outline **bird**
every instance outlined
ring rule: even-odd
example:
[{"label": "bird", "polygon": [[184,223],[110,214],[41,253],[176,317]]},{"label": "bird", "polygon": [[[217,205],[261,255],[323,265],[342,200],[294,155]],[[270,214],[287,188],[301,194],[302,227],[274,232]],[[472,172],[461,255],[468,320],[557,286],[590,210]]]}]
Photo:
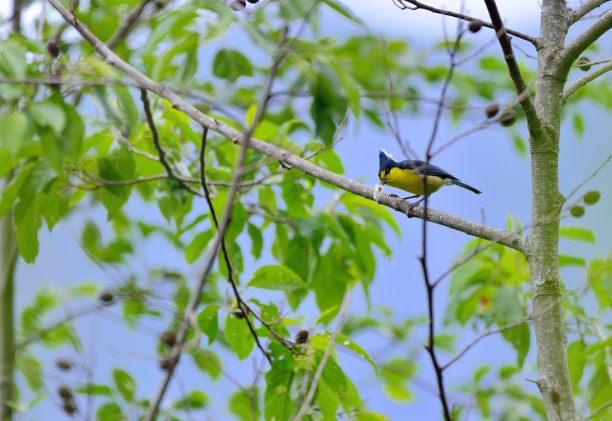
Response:
[{"label": "bird", "polygon": [[[374,199],[377,200],[378,195],[382,190],[382,186],[387,184],[413,194],[413,196],[406,197],[402,199],[411,199],[423,196],[420,200],[411,205],[411,208],[422,202],[425,198],[425,192],[428,196],[440,189],[444,185],[456,185],[471,191],[477,194],[481,194],[481,191],[461,181],[456,177],[436,166],[419,160],[406,160],[399,162],[390,154],[384,150],[379,150],[379,166],[378,175],[380,182],[375,189]],[[427,187],[425,190],[425,183]]]}]

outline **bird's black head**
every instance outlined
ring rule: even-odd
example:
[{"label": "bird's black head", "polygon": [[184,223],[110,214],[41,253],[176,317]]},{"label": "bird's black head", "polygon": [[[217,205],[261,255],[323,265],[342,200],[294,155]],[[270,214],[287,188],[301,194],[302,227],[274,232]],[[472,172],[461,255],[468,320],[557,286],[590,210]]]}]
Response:
[{"label": "bird's black head", "polygon": [[393,157],[393,156],[388,153],[384,150],[380,150],[379,153],[379,173],[382,172],[386,171],[396,166],[397,166],[397,162]]}]

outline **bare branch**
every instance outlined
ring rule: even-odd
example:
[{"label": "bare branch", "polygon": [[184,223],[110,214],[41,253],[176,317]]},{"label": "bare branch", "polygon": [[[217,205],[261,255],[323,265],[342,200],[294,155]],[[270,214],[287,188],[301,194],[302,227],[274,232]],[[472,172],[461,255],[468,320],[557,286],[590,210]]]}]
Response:
[{"label": "bare branch", "polygon": [[524,80],[514,54],[512,44],[502,20],[496,4],[494,0],[484,0],[499,40],[509,72],[510,76],[514,83],[517,93],[521,98],[520,103],[525,113],[528,124],[529,131],[533,134],[541,131],[541,123],[538,118],[536,110],[531,100],[529,93],[529,89]]},{"label": "bare branch", "polygon": [[[153,81],[130,65],[125,62],[109,49],[86,28],[80,22],[75,21],[59,0],[48,0],[51,4],[62,16],[68,22],[112,65],[128,74],[142,86],[168,100],[174,108],[180,110],[194,120],[214,131],[223,135],[235,143],[240,144],[242,137],[241,132],[218,120],[204,114],[188,103],[167,87]],[[375,192],[373,188],[326,170],[312,163],[270,143],[251,138],[248,143],[250,148],[274,158],[286,165],[295,168],[320,180],[357,195],[373,200]],[[491,228],[442,212],[430,209],[426,217],[429,221],[481,238],[499,243],[518,250],[522,250],[524,246],[524,240],[519,236],[500,229]],[[378,203],[413,217],[423,218],[424,214],[421,208],[408,209],[409,205],[405,200],[382,193],[378,197]]]},{"label": "bare branch", "polygon": [[589,13],[595,9],[608,2],[610,0],[589,0],[584,2],[578,7],[574,10],[571,13],[569,21],[570,25],[574,24],[580,20]]},{"label": "bare branch", "polygon": [[605,65],[600,67],[596,70],[587,74],[581,78],[572,83],[565,91],[563,96],[565,100],[573,94],[579,89],[595,79],[599,77],[612,70],[612,61],[610,61]]},{"label": "bare branch", "polygon": [[[452,17],[470,22],[477,22],[486,27],[493,29],[495,29],[494,25],[476,18],[460,13],[433,7],[418,1],[408,0],[392,0],[396,5],[402,9],[416,10],[421,9],[429,11],[438,14]],[[507,32],[516,37],[529,42],[535,46],[537,46],[537,38],[525,34],[514,30],[508,29]],[[415,7],[409,7],[404,3],[409,3]]]},{"label": "bare branch", "polygon": [[557,61],[559,71],[563,74],[567,74],[571,66],[580,55],[584,51],[606,32],[612,28],[612,9],[608,9],[605,13],[588,28],[579,35],[562,50]]}]

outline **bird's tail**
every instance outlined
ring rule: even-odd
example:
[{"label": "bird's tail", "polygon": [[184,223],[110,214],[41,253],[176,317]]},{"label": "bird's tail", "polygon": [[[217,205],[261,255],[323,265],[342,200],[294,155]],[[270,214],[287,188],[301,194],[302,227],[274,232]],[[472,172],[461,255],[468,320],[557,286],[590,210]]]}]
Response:
[{"label": "bird's tail", "polygon": [[460,187],[464,188],[473,192],[477,194],[481,194],[482,192],[477,189],[458,180],[451,180],[451,183]]}]

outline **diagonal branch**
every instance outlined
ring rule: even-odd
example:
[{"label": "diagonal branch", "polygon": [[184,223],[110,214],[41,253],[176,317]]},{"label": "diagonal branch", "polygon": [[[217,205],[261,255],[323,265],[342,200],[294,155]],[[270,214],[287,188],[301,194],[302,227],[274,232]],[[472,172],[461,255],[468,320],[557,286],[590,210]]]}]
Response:
[{"label": "diagonal branch", "polygon": [[[402,9],[408,9],[415,10],[422,9],[430,12],[463,20],[470,22],[477,22],[486,27],[493,29],[495,29],[494,25],[476,18],[460,13],[434,7],[418,1],[408,0],[392,0],[396,5]],[[529,42],[535,46],[537,46],[537,38],[531,36],[514,30],[508,29],[507,32],[516,37]],[[409,7],[404,3],[409,3],[415,7]]]},{"label": "diagonal branch", "polygon": [[[226,137],[237,144],[241,144],[242,133],[222,122],[202,113],[167,87],[153,81],[117,56],[86,28],[79,22],[75,20],[67,9],[57,0],[48,0],[51,4],[62,16],[68,22],[112,65],[128,74],[143,87],[168,100],[174,108],[183,112],[195,121],[208,128]],[[367,199],[374,200],[375,190],[371,187],[324,169],[308,161],[272,144],[251,138],[248,143],[249,148],[274,158],[288,166],[295,168],[320,180]],[[428,209],[427,220],[483,239],[495,242],[522,251],[524,247],[524,241],[522,237],[504,230],[492,228],[439,211]],[[424,218],[423,210],[419,208],[409,209],[409,205],[405,200],[382,193],[378,195],[378,203],[413,217]]]},{"label": "diagonal branch", "polygon": [[521,73],[518,63],[514,54],[512,44],[508,32],[503,23],[498,9],[495,0],[484,0],[486,6],[497,34],[498,39],[503,52],[504,56],[509,72],[511,78],[514,83],[516,90],[520,98],[519,102],[525,113],[529,130],[532,135],[541,131],[541,124],[538,118],[536,110],[529,94],[529,89],[526,84]]},{"label": "diagonal branch", "polygon": [[584,51],[600,37],[612,28],[612,8],[609,9],[597,20],[588,28],[579,35],[562,50],[557,61],[559,70],[561,74],[567,74],[569,71],[571,66],[580,55]]},{"label": "diagonal branch", "polygon": [[601,76],[607,72],[612,70],[612,60],[605,65],[575,81],[566,89],[563,96],[564,100],[565,100],[573,94],[579,89],[600,76]]},{"label": "diagonal branch", "polygon": [[589,13],[600,6],[609,1],[610,0],[589,0],[581,4],[581,5],[571,12],[569,23],[572,25],[580,20]]}]

